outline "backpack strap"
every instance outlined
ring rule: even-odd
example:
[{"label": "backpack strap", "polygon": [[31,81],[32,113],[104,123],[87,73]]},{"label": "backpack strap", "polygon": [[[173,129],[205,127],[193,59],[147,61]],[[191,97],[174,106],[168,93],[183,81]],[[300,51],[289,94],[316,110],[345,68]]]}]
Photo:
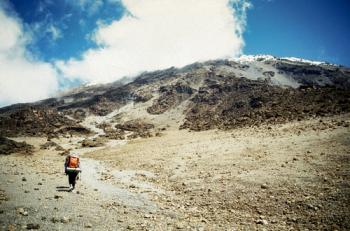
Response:
[{"label": "backpack strap", "polygon": [[68,158],[67,165],[68,167],[70,164],[71,158],[70,154],[67,158]]}]

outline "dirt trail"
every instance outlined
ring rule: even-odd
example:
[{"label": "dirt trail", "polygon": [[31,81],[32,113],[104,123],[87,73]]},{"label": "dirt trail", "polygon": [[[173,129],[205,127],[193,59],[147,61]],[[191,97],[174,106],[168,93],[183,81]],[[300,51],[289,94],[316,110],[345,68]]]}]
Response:
[{"label": "dirt trail", "polygon": [[350,229],[349,210],[350,128],[341,121],[350,122],[349,114],[344,116],[303,121],[268,127],[239,129],[230,131],[219,131],[193,132],[173,130],[166,131],[163,136],[130,141],[123,145],[112,142],[101,148],[77,149],[80,137],[64,138],[55,141],[66,148],[71,147],[74,152],[79,152],[82,156],[83,173],[75,193],[68,193],[63,186],[67,186],[67,180],[63,173],[63,157],[53,150],[38,150],[39,145],[47,141],[39,138],[22,138],[37,147],[37,151],[31,156],[13,155],[0,157],[1,170],[0,175],[0,229],[21,230],[31,223],[40,225],[40,230],[80,230],[84,229],[101,230],[170,230],[174,229],[193,230],[276,230],[307,229],[312,230],[329,229],[346,230]]},{"label": "dirt trail", "polygon": [[[92,139],[104,133],[102,129],[97,128],[96,126],[111,119],[117,112],[113,112],[109,115],[104,117],[88,117],[82,124],[96,133],[88,137],[76,137],[56,139],[53,140],[65,149],[71,149],[70,153],[77,154],[81,157],[83,171],[76,190],[72,193],[68,192],[67,176],[63,176],[63,163],[65,157],[58,156],[54,150],[39,150],[39,145],[45,143],[45,139],[37,138],[16,138],[17,141],[25,141],[35,146],[37,150],[33,156],[25,156],[18,155],[2,157],[1,161],[5,166],[0,177],[0,181],[3,185],[0,189],[4,192],[4,206],[1,206],[1,213],[5,212],[6,218],[0,221],[1,229],[26,229],[28,224],[39,224],[43,230],[55,230],[68,229],[62,224],[69,224],[70,230],[78,230],[91,227],[95,230],[106,230],[118,228],[122,228],[123,224],[113,221],[113,216],[120,217],[128,216],[125,220],[133,220],[134,215],[127,215],[131,209],[143,214],[154,213],[158,211],[157,204],[148,198],[150,192],[158,193],[162,191],[151,184],[133,179],[136,174],[144,175],[145,171],[135,171],[131,172],[111,171],[100,161],[84,157],[86,153],[103,150],[105,148],[117,148],[121,145],[125,145],[126,141],[109,141],[102,147],[82,148],[80,142],[85,139]],[[143,193],[136,193],[124,186],[126,183],[133,184],[145,189]],[[47,207],[56,210],[51,218],[46,216]],[[107,215],[103,214],[108,210],[116,210],[119,206],[122,210]],[[19,191],[25,187],[29,181],[34,192],[26,189]],[[29,212],[34,212],[36,216],[28,220]],[[27,224],[11,223],[15,220],[28,222]],[[57,202],[64,198],[65,203],[56,206]],[[42,187],[35,187],[37,183],[33,183],[39,176],[38,184]],[[126,228],[131,228],[133,222],[128,222]],[[11,195],[11,203],[5,203],[10,198],[5,195]],[[45,201],[44,206],[36,201]],[[106,223],[104,218],[111,220]],[[124,182],[123,186],[118,182]],[[12,211],[8,215],[6,211]],[[91,210],[97,212],[91,214]],[[124,222],[121,218],[118,222]],[[20,213],[23,209],[25,214]],[[22,215],[22,219],[17,218]],[[50,203],[53,199],[54,204]]]},{"label": "dirt trail", "polygon": [[81,159],[83,173],[81,178],[83,183],[91,188],[98,189],[103,196],[107,198],[116,200],[123,205],[144,210],[144,212],[157,210],[157,205],[149,200],[147,193],[140,194],[132,192],[127,188],[123,188],[120,186],[120,182],[125,183],[125,182],[138,183],[138,186],[147,189],[154,188],[156,192],[161,191],[154,186],[147,185],[147,183],[137,182],[132,182],[133,175],[140,174],[137,170],[132,174],[121,174],[122,172],[111,171],[102,162],[89,158],[84,157],[84,155],[90,152],[102,151],[106,148],[111,148],[116,149],[122,145],[126,145],[127,141],[110,140],[101,147],[81,147],[80,142],[84,139],[94,139],[100,135],[104,135],[104,131],[97,127],[99,124],[108,122],[116,115],[123,112],[127,108],[132,107],[132,103],[105,116],[91,116],[86,118],[82,123],[83,126],[96,133],[88,137],[75,139],[71,139],[68,143],[57,140],[60,145],[68,149],[72,149],[69,153],[79,155]]}]

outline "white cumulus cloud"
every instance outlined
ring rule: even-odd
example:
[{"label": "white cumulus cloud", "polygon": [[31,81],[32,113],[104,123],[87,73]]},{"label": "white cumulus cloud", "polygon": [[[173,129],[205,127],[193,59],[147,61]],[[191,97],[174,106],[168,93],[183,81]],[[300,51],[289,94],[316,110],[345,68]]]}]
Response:
[{"label": "white cumulus cloud", "polygon": [[[245,10],[251,5],[245,0],[126,0],[121,1],[129,12],[123,18],[108,25],[99,25],[92,37],[99,47],[87,50],[80,59],[74,58],[64,61],[57,61],[56,65],[66,77],[79,79],[91,83],[104,83],[113,81],[125,76],[131,76],[141,72],[166,68],[173,66],[180,67],[198,61],[213,59],[234,57],[241,54],[244,43],[242,36],[245,25]],[[237,10],[232,5],[238,6]]]},{"label": "white cumulus cloud", "polygon": [[53,95],[58,89],[57,75],[55,70],[51,64],[35,60],[25,48],[26,44],[31,40],[30,36],[23,31],[23,27],[20,21],[14,16],[8,15],[5,11],[5,5],[0,4],[0,28],[2,28],[2,32],[0,34],[0,106],[2,106],[14,103],[27,102],[43,99]]}]

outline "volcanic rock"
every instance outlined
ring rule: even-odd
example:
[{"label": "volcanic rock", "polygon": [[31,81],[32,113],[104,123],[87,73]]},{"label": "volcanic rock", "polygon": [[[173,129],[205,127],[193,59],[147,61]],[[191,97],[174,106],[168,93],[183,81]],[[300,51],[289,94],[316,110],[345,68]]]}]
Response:
[{"label": "volcanic rock", "polygon": [[147,107],[147,112],[151,114],[161,114],[170,109],[178,105],[182,102],[190,97],[196,91],[193,89],[188,85],[184,83],[180,82],[179,82],[174,85],[167,86],[163,86],[159,88],[160,97],[156,100],[154,101],[152,106],[148,108]]},{"label": "volcanic rock", "polygon": [[17,142],[4,137],[0,137],[0,154],[6,155],[14,153],[20,153],[29,154],[33,152],[34,148],[33,146],[28,144],[24,142]]}]

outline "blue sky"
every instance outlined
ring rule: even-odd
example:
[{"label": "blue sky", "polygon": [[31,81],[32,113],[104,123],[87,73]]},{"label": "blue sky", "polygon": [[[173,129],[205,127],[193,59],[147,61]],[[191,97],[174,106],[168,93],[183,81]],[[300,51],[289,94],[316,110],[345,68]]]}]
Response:
[{"label": "blue sky", "polygon": [[0,4],[0,26],[5,29],[0,35],[0,106],[21,102],[27,102],[54,96],[61,90],[84,84],[91,84],[112,82],[124,76],[133,76],[141,72],[167,68],[173,66],[183,66],[190,63],[212,59],[236,57],[242,54],[268,54],[280,57],[295,57],[323,61],[350,66],[350,0],[169,0],[2,0]]},{"label": "blue sky", "polygon": [[255,6],[248,12],[246,33],[244,35],[246,45],[244,52],[248,54],[269,54],[277,56],[291,56],[315,60],[327,61],[333,63],[345,65],[350,67],[350,0],[273,0],[269,1],[259,0],[255,0],[251,3]]},{"label": "blue sky", "polygon": [[[12,8],[29,28],[39,27],[36,33],[36,41],[29,45],[29,49],[39,57],[44,60],[49,61],[53,59],[68,59],[71,57],[77,57],[90,47],[97,47],[95,43],[87,38],[91,32],[97,28],[98,23],[110,23],[114,20],[119,20],[126,11],[120,1],[107,1],[106,4],[95,4],[100,1],[60,0],[10,0]],[[61,34],[55,39],[50,31],[50,26],[55,27]]]},{"label": "blue sky", "polygon": [[[350,0],[251,0],[252,6],[248,12],[246,32],[244,34],[245,43],[244,54],[269,54],[277,56],[291,56],[315,60],[320,60],[350,66]],[[30,50],[43,59],[49,61],[53,59],[67,59],[81,55],[87,49],[97,45],[86,37],[96,28],[98,23],[110,23],[121,18],[126,10],[120,1],[113,1],[95,7],[87,1],[80,5],[78,1],[60,0],[56,1],[34,0],[10,0],[14,10],[23,21],[30,26],[42,23],[46,26],[53,25],[60,30],[61,36],[53,41],[49,33],[44,33],[38,37],[35,43],[29,46]],[[81,5],[85,7],[84,11],[80,9]]]}]

